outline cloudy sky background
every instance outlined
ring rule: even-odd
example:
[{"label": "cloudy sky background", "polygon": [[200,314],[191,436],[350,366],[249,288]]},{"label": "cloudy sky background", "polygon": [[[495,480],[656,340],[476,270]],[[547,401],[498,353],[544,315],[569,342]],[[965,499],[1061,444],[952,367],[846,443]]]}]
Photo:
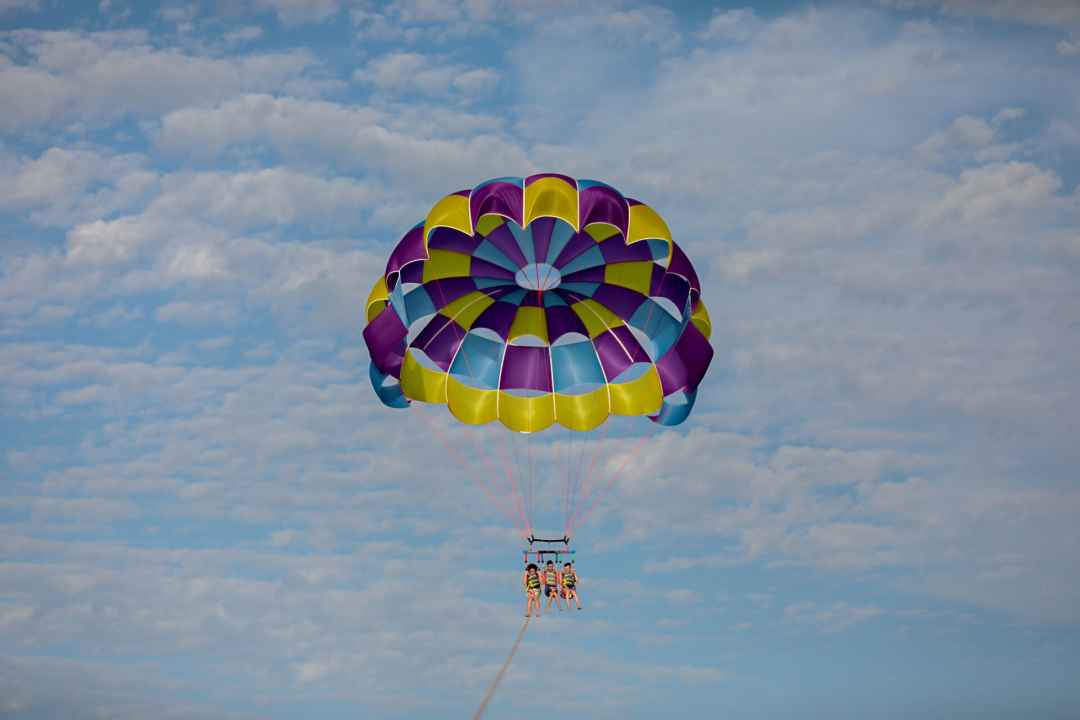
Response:
[{"label": "cloudy sky background", "polygon": [[[0,718],[458,718],[473,712],[522,621],[516,535],[428,431],[443,414],[385,410],[370,391],[360,320],[363,302],[393,243],[442,195],[492,177],[547,170],[604,180],[659,209],[701,272],[717,354],[689,423],[653,436],[577,538],[586,611],[533,624],[488,716],[525,717],[549,689],[569,713],[600,717],[1070,718],[1080,713],[1080,483],[1080,83],[1080,7],[1066,0],[891,0],[872,5],[765,3],[758,7],[602,2],[247,0],[169,4],[0,0]],[[628,456],[633,427],[599,446],[606,464]]]}]

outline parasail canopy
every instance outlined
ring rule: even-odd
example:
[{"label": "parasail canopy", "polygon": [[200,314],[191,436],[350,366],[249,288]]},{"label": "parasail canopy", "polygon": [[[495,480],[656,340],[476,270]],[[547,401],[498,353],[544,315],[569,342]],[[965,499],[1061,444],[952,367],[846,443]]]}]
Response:
[{"label": "parasail canopy", "polygon": [[446,404],[456,419],[475,426],[497,420],[513,431],[533,433],[557,424],[574,431],[589,431],[612,415],[645,416],[662,425],[677,425],[688,417],[713,353],[708,340],[711,328],[696,272],[658,212],[603,183],[555,174],[540,174],[522,178],[497,178],[446,196],[398,242],[367,300],[364,336],[371,356],[370,376],[376,393],[387,406],[403,408],[412,400]]}]

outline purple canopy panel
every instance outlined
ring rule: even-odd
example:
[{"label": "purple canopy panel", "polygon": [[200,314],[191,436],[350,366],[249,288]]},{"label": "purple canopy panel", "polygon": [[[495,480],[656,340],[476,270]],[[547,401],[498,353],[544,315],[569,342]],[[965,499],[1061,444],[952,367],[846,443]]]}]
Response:
[{"label": "purple canopy panel", "polygon": [[512,282],[515,277],[514,273],[500,266],[477,257],[471,257],[470,274],[471,277],[479,277],[501,279],[505,279]]},{"label": "purple canopy panel", "polygon": [[391,253],[385,268],[385,276],[388,280],[388,287],[392,289],[397,280],[391,282],[391,275],[400,271],[405,265],[414,261],[428,258],[423,241],[423,225],[412,228],[401,238]]},{"label": "purple canopy panel", "polygon": [[455,229],[446,227],[438,227],[429,234],[428,243],[429,249],[441,249],[454,251],[468,255],[472,254],[483,238],[467,235]]},{"label": "purple canopy panel", "polygon": [[475,281],[469,277],[454,277],[430,281],[423,285],[436,309],[440,309],[462,296],[477,289]]},{"label": "purple canopy panel", "polygon": [[595,266],[590,268],[586,268],[570,274],[562,276],[561,282],[587,282],[604,283],[604,266]]},{"label": "purple canopy panel", "polygon": [[661,285],[666,274],[666,269],[656,264],[654,264],[651,271],[650,288],[649,294],[652,296],[659,296]]},{"label": "purple canopy panel", "polygon": [[692,323],[688,323],[680,339],[656,365],[660,376],[664,396],[680,390],[696,388],[701,381],[712,359],[713,351],[707,340]]},{"label": "purple canopy panel", "polygon": [[555,223],[555,218],[543,217],[533,221],[530,225],[534,248],[534,256],[537,262],[546,262],[553,228]]},{"label": "purple canopy panel", "polygon": [[588,338],[588,330],[577,314],[569,306],[553,306],[546,309],[548,337],[550,343],[554,343],[562,336],[569,333],[579,333]]},{"label": "purple canopy panel", "polygon": [[552,391],[550,352],[548,347],[540,347],[508,345],[505,352],[500,381],[500,389],[527,389],[548,392]]},{"label": "purple canopy panel", "polygon": [[413,341],[410,346],[425,352],[443,371],[448,371],[452,360],[458,348],[464,339],[466,331],[455,321],[437,314],[421,331]]},{"label": "purple canopy panel", "polygon": [[604,332],[597,336],[594,340],[595,347],[606,377],[610,380],[615,378],[632,365],[639,362],[651,362],[649,357],[627,328],[620,326]]},{"label": "purple canopy panel", "polygon": [[470,196],[470,210],[474,228],[482,214],[498,214],[509,218],[521,226],[523,222],[523,190],[520,184],[499,181],[490,183],[478,189],[474,190]]},{"label": "purple canopy panel", "polygon": [[612,188],[600,186],[591,186],[581,190],[579,194],[579,227],[583,229],[589,224],[601,222],[610,224],[618,228],[625,239],[628,225],[628,206],[624,197]]},{"label": "purple canopy panel", "polygon": [[620,286],[609,284],[602,284],[592,295],[593,299],[613,312],[624,321],[628,321],[646,299],[644,295],[637,292]]},{"label": "purple canopy panel", "polygon": [[686,278],[691,288],[696,292],[700,293],[700,282],[691,262],[678,245],[673,243],[672,246],[672,255],[667,272],[676,274]]},{"label": "purple canopy panel", "polygon": [[506,302],[497,301],[482,312],[472,324],[472,328],[486,328],[495,332],[505,341],[508,336],[517,312],[517,305]]},{"label": "purple canopy panel", "polygon": [[664,277],[658,290],[653,296],[664,297],[671,301],[680,313],[684,312],[690,288],[685,279],[680,276],[667,273]]},{"label": "purple canopy panel", "polygon": [[595,240],[588,234],[584,232],[577,232],[572,236],[558,256],[552,264],[559,269],[563,267],[576,257],[590,248],[596,245]]},{"label": "purple canopy panel", "polygon": [[399,377],[404,355],[407,329],[392,307],[388,305],[364,329],[363,336],[368,347],[372,362],[381,373]]},{"label": "purple canopy panel", "polygon": [[402,283],[421,283],[423,278],[423,271],[424,263],[421,261],[414,261],[405,265],[401,270],[399,276]]},{"label": "purple canopy panel", "polygon": [[646,241],[639,241],[630,245],[626,244],[624,236],[615,235],[599,244],[605,263],[611,264],[632,261],[651,261],[653,257]]},{"label": "purple canopy panel", "polygon": [[494,230],[487,236],[487,240],[498,249],[519,268],[524,267],[528,262],[521,250],[513,234],[504,224]]}]

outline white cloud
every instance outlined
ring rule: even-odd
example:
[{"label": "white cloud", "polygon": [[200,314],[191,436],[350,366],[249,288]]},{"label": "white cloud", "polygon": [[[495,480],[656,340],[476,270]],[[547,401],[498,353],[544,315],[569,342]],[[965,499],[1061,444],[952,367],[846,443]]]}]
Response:
[{"label": "white cloud", "polygon": [[705,40],[719,40],[739,42],[747,40],[761,28],[762,24],[752,8],[747,7],[733,10],[715,10],[707,25],[700,32],[700,37]]},{"label": "white cloud", "polygon": [[145,31],[87,33],[19,30],[10,35],[17,49],[31,58],[29,64],[0,63],[0,82],[7,90],[10,106],[0,119],[0,130],[12,132],[71,122],[93,124],[115,120],[129,113],[139,116],[155,115],[192,104],[216,102],[240,92],[278,91],[302,80],[304,73],[317,64],[309,52],[301,51],[249,55],[237,58],[213,58],[184,53],[176,49],[154,49],[149,43]]},{"label": "white cloud", "polygon": [[1005,163],[991,163],[962,173],[958,182],[936,202],[924,209],[919,224],[925,227],[951,222],[977,227],[989,225],[1007,217],[1046,209],[1058,201],[1057,194],[1061,187],[1061,180],[1054,172],[1029,163],[1009,162]]},{"label": "white cloud", "polygon": [[220,326],[234,322],[237,316],[235,308],[223,303],[207,303],[173,302],[158,308],[154,315],[160,322],[186,324],[210,324]]},{"label": "white cloud", "polygon": [[92,220],[123,210],[144,199],[156,188],[157,174],[147,169],[147,157],[136,155],[113,155],[87,150],[52,147],[35,159],[21,159],[0,176],[0,208],[18,211],[29,211],[29,220],[40,224],[65,226],[83,220]]},{"label": "white cloud", "polygon": [[245,26],[227,32],[223,37],[227,43],[234,44],[238,44],[257,40],[263,36],[263,29],[259,26]]},{"label": "white cloud", "polygon": [[685,588],[677,588],[664,592],[663,597],[670,603],[678,605],[684,605],[701,603],[702,597],[699,592]]},{"label": "white cloud", "polygon": [[[480,130],[447,137],[429,133],[426,127],[397,126],[395,119],[373,108],[248,94],[210,109],[184,109],[164,115],[157,142],[168,153],[196,152],[208,160],[232,148],[248,146],[268,147],[292,162],[329,162],[345,170],[361,171],[389,178],[395,187],[399,184],[440,197],[448,187],[470,187],[481,179],[503,175],[510,170],[527,174],[535,167],[525,150],[503,135],[482,126]],[[397,222],[399,227],[412,223],[428,209],[419,203]]]},{"label": "white cloud", "polygon": [[497,0],[393,0],[385,3],[364,3],[350,10],[350,20],[361,38],[385,41],[402,41],[413,44],[424,38],[438,42],[467,37],[488,35],[494,31],[491,21],[497,19],[510,20],[514,19],[514,9]]},{"label": "white cloud", "polygon": [[1015,2],[1011,0],[877,0],[881,4],[907,10],[921,8],[935,9],[946,15],[983,17],[998,20],[1053,27],[1064,25],[1080,25],[1080,8],[1071,0],[1032,0],[1028,2]]},{"label": "white cloud", "polygon": [[171,175],[163,178],[161,194],[149,205],[148,213],[180,218],[198,218],[222,227],[239,230],[300,223],[317,226],[331,224],[346,226],[353,224],[363,211],[369,211],[382,197],[382,193],[375,183],[342,178],[327,179],[278,167],[255,171],[230,173],[216,172]]},{"label": "white cloud", "polygon": [[925,161],[932,164],[941,164],[950,159],[963,162],[969,158],[981,162],[1006,159],[1010,152],[1010,147],[992,147],[996,134],[995,129],[988,123],[978,118],[968,116],[964,116],[954,120],[948,129],[934,134],[916,147],[915,152]]},{"label": "white cloud", "polygon": [[381,91],[392,93],[404,93],[415,92],[434,97],[457,95],[469,100],[474,100],[492,91],[499,81],[498,73],[490,69],[446,62],[442,59],[409,52],[395,52],[375,59],[354,73],[354,80],[372,85]]},{"label": "white cloud", "polygon": [[145,243],[144,224],[138,217],[126,217],[111,221],[98,220],[76,226],[67,235],[68,249],[67,257],[75,264],[103,264],[122,263],[133,259],[140,246]]},{"label": "white cloud", "polygon": [[282,23],[288,25],[294,25],[325,22],[338,14],[340,7],[338,0],[253,0],[255,7],[273,11]]},{"label": "white cloud", "polygon": [[840,632],[877,617],[883,614],[883,609],[873,606],[854,606],[841,602],[837,602],[826,606],[814,603],[805,603],[788,605],[784,610],[785,619],[791,622],[811,625],[823,632],[830,633]]}]

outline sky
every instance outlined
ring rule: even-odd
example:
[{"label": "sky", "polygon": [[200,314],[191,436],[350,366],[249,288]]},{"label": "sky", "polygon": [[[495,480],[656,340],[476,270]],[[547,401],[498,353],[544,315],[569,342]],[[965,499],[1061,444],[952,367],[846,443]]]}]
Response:
[{"label": "sky", "polygon": [[[0,0],[0,719],[435,718],[471,715],[521,627],[520,538],[479,487],[476,466],[452,461],[431,430],[441,426],[451,444],[491,448],[505,437],[494,429],[468,435],[436,408],[385,409],[370,388],[362,306],[393,245],[441,196],[491,178],[546,171],[603,180],[658,210],[699,270],[716,354],[692,417],[676,429],[624,422],[589,446],[612,479],[610,494],[574,537],[585,609],[533,621],[486,718],[535,716],[545,694],[566,714],[602,718],[1077,718],[1080,710],[1080,530],[1080,7],[1070,0],[881,0],[871,3],[524,2],[520,0],[233,0],[167,3]],[[538,490],[539,526],[557,529],[555,485],[546,474]],[[559,450],[555,436],[536,436],[538,458]]]}]

